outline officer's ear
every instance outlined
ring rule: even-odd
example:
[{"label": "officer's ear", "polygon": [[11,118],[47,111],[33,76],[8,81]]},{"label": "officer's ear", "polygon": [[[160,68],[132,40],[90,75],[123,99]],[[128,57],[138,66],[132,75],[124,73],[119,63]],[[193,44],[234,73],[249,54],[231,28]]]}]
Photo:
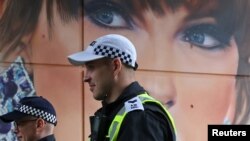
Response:
[{"label": "officer's ear", "polygon": [[38,118],[36,122],[36,128],[39,129],[44,128],[47,123],[46,122],[46,121],[40,118]]},{"label": "officer's ear", "polygon": [[116,75],[121,71],[122,67],[122,63],[120,59],[121,58],[114,58],[112,62],[113,66],[114,75]]}]

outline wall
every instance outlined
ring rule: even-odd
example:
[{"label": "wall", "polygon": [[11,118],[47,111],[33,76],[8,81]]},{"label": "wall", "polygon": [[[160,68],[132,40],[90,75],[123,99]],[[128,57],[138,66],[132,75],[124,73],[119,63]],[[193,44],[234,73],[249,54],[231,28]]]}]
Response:
[{"label": "wall", "polygon": [[[100,102],[94,100],[88,86],[82,83],[84,68],[70,65],[67,59],[67,55],[83,50],[95,39],[106,34],[120,34],[125,36],[133,42],[138,53],[138,60],[139,68],[136,73],[136,78],[149,92],[153,96],[166,106],[175,120],[178,134],[177,141],[199,141],[207,139],[207,124],[249,124],[249,72],[250,68],[249,61],[249,35],[248,27],[250,22],[248,12],[249,2],[244,0],[210,1],[203,0],[188,2],[185,6],[184,1],[171,2],[167,0],[163,1],[140,1],[140,4],[133,0],[111,2],[86,0],[76,0],[42,1],[27,0],[23,1],[1,0],[0,5],[0,92],[1,114],[11,111],[16,102],[23,96],[40,95],[51,101],[57,110],[58,122],[55,133],[57,140],[64,141],[72,140],[77,141],[86,141],[90,133],[89,124],[89,117],[101,106]],[[0,138],[10,140],[14,137],[10,129],[12,126],[0,123]],[[11,84],[7,85],[7,78],[13,81],[19,88],[14,92]],[[21,85],[24,79],[29,85],[27,90],[22,90]],[[21,77],[9,78],[8,73],[17,77],[19,71],[24,73]],[[18,57],[22,57],[21,65],[14,62]],[[14,70],[13,64],[18,64]]]}]

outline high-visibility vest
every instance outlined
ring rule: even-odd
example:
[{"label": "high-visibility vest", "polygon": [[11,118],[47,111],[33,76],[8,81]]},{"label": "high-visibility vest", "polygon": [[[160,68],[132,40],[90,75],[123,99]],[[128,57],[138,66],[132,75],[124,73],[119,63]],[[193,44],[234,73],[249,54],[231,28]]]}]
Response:
[{"label": "high-visibility vest", "polygon": [[148,103],[154,103],[163,109],[169,118],[171,123],[170,122],[170,127],[171,125],[174,131],[174,134],[176,134],[176,130],[173,118],[163,105],[158,101],[153,98],[146,93],[143,93],[131,99],[126,102],[125,103],[125,104],[119,111],[114,118],[109,128],[108,135],[105,137],[110,139],[108,140],[111,141],[116,141],[117,139],[118,134],[122,123],[124,119],[128,112],[130,112],[136,110],[144,110],[143,104]]}]

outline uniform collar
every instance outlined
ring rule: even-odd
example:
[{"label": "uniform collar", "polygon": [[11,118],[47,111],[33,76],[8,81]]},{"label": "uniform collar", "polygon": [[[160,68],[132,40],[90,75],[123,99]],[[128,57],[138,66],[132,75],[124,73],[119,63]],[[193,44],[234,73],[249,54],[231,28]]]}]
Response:
[{"label": "uniform collar", "polygon": [[48,136],[47,136],[39,140],[40,141],[56,141],[54,135],[53,134]]},{"label": "uniform collar", "polygon": [[108,104],[107,104],[104,102],[102,102],[102,106],[104,107],[97,111],[103,111],[100,113],[104,113],[108,115],[115,109],[117,109],[119,107],[123,106],[123,103],[128,100],[132,98],[133,97],[137,96],[137,95],[145,92],[145,89],[141,86],[140,85],[136,80],[135,82],[133,82],[124,89],[122,93],[118,98],[117,100],[112,103]]}]

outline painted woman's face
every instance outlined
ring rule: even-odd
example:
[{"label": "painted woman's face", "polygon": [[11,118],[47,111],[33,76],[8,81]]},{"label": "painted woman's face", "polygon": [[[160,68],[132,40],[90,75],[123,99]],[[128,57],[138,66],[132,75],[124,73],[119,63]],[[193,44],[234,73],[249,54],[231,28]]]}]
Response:
[{"label": "painted woman's face", "polygon": [[199,141],[207,139],[207,124],[221,124],[233,120],[234,109],[235,105],[235,74],[237,73],[238,61],[238,50],[233,36],[221,29],[214,17],[204,12],[204,16],[200,10],[199,15],[190,14],[185,7],[180,7],[173,12],[167,9],[163,15],[158,15],[150,10],[142,11],[143,21],[134,16],[130,15],[123,6],[116,3],[98,2],[97,4],[91,3],[85,4],[84,21],[84,47],[93,40],[102,35],[112,33],[122,34],[129,38],[135,45],[138,53],[138,57],[139,69],[137,73],[137,78],[150,93],[168,107],[176,123],[178,138],[179,141]]}]

